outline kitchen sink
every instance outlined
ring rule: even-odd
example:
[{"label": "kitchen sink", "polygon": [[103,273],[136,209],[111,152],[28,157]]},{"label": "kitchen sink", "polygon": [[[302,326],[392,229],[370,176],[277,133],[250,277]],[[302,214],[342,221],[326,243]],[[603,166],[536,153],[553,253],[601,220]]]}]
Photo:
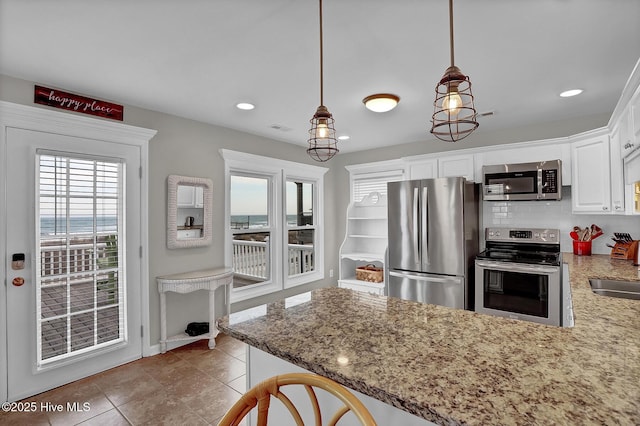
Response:
[{"label": "kitchen sink", "polygon": [[640,300],[640,281],[626,281],[602,279],[590,279],[589,281],[593,292],[599,295],[629,299]]}]

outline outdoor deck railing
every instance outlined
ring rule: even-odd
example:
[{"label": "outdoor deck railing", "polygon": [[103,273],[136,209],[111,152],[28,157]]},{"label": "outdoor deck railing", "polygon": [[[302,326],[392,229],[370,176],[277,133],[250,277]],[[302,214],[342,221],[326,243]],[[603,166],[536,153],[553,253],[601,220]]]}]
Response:
[{"label": "outdoor deck railing", "polygon": [[[41,276],[47,276],[90,271],[94,269],[94,245],[88,240],[74,244],[67,252],[67,246],[59,243],[59,241],[52,241],[45,243],[41,249]],[[269,278],[269,246],[266,242],[233,240],[233,267],[236,274],[250,278],[265,279]],[[313,245],[288,244],[288,275],[290,276],[314,270]],[[101,257],[105,255],[105,243],[99,243],[95,248]]]},{"label": "outdoor deck railing", "polygon": [[[100,264],[103,259],[107,259],[111,256],[117,256],[117,254],[108,249],[108,244],[103,241],[98,242],[94,247],[92,238],[85,238],[73,240],[72,244],[67,246],[64,240],[57,238],[46,240],[42,238],[40,251],[41,267],[41,276],[44,277],[94,271],[96,268],[94,264],[94,256],[98,256],[95,260]],[[102,269],[99,265],[97,269]]]},{"label": "outdoor deck railing", "polygon": [[[233,240],[233,265],[234,273],[249,278],[267,279],[269,276],[269,245],[265,242],[253,241]],[[289,265],[288,272],[289,276],[311,271],[314,269],[313,258],[313,245],[288,244],[288,253]]]}]

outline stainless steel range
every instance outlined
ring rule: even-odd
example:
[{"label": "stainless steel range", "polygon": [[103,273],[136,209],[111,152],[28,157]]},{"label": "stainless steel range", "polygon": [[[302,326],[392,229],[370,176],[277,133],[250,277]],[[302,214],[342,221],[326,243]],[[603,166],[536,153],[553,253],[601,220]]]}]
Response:
[{"label": "stainless steel range", "polygon": [[487,228],[485,232],[486,250],[476,256],[475,267],[475,308],[476,312],[558,326],[562,325],[562,259],[560,249],[559,229],[516,228]]}]

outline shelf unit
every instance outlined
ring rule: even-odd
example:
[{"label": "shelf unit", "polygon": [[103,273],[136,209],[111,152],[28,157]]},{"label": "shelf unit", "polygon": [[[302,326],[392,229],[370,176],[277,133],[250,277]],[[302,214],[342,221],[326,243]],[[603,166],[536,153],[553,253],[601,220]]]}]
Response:
[{"label": "shelf unit", "polygon": [[387,197],[377,192],[372,192],[361,201],[351,203],[347,209],[346,234],[340,249],[339,277],[338,282],[339,287],[383,295],[385,291],[385,281],[378,283],[369,282],[355,279],[355,271],[357,267],[371,264],[384,269],[386,262],[386,253],[388,241],[387,234]]}]

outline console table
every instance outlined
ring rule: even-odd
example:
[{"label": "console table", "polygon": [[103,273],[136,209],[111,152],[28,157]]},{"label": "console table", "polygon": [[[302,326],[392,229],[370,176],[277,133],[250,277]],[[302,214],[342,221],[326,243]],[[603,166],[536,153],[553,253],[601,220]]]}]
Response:
[{"label": "console table", "polygon": [[[215,305],[215,290],[222,286],[225,286],[225,297],[226,315],[230,314],[230,287],[233,282],[233,268],[221,267],[218,268],[180,273],[171,275],[159,276],[156,278],[160,294],[161,334],[161,352],[165,353],[167,349],[167,343],[173,341],[209,339],[209,349],[215,348],[215,338],[219,332],[216,324]],[[196,336],[190,336],[186,333],[182,333],[171,337],[167,337],[166,318],[166,292],[189,293],[198,290],[209,290],[209,333]]]}]

